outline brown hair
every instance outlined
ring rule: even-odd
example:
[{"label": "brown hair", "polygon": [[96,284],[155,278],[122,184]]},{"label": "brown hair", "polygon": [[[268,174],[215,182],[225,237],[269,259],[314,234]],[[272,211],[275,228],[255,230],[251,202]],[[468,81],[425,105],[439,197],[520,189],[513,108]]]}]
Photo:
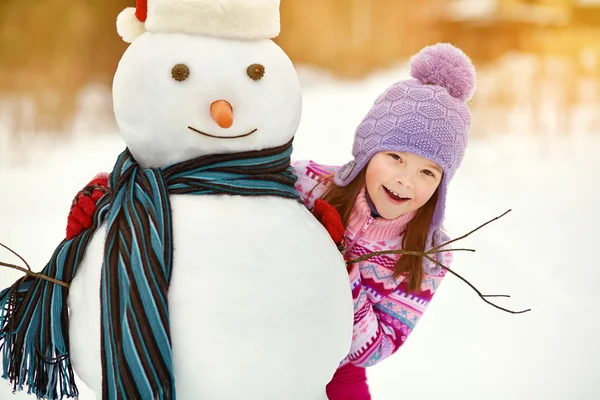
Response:
[{"label": "brown hair", "polygon": [[[333,181],[333,175],[327,177],[322,183],[330,184],[321,198],[331,204],[339,213],[346,228],[358,195],[365,184],[366,167],[345,187],[339,187]],[[425,205],[419,208],[413,219],[407,224],[402,241],[402,250],[425,251],[426,243],[430,226],[438,196],[437,189]],[[407,278],[409,293],[418,291],[424,278],[423,257],[412,255],[401,255],[395,265],[393,276],[396,279],[405,274]]]}]

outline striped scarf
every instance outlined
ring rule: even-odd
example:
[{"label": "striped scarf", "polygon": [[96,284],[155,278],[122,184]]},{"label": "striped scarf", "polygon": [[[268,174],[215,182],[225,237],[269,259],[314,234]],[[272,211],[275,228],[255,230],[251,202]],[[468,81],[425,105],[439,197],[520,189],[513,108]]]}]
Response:
[{"label": "striped scarf", "polygon": [[[69,283],[73,280],[88,244],[98,228],[105,221],[107,225],[101,283],[101,302],[103,399],[175,399],[167,293],[173,264],[172,226],[169,194],[225,194],[251,196],[278,196],[302,202],[294,187],[296,178],[290,165],[291,141],[286,145],[271,149],[233,154],[205,156],[161,169],[141,169],[127,149],[119,156],[109,180],[109,192],[99,200],[92,227],[70,240],[64,240],[56,249],[42,274]],[[0,293],[0,344],[3,366],[3,377],[13,383],[14,391],[27,387],[28,392],[47,399],[60,399],[79,396],[69,355],[67,300],[68,288],[40,279],[26,277]]]}]

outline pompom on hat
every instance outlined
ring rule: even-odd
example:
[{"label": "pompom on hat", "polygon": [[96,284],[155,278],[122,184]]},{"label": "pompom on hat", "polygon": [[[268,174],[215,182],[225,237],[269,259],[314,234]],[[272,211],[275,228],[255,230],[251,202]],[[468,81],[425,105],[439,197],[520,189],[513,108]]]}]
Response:
[{"label": "pompom on hat", "polygon": [[377,99],[356,130],[352,154],[354,159],[340,168],[335,177],[336,185],[343,187],[349,184],[360,172],[374,155],[382,151],[409,152],[426,158],[438,164],[443,170],[444,174],[438,189],[438,199],[430,227],[430,233],[437,231],[442,225],[444,217],[447,187],[462,161],[468,142],[468,135],[471,124],[471,114],[466,103],[474,94],[476,79],[475,68],[468,57],[458,47],[445,43],[439,43],[424,48],[410,59],[410,73],[413,79],[397,82],[385,90]]},{"label": "pompom on hat", "polygon": [[243,40],[270,39],[278,36],[280,31],[280,16],[279,12],[280,0],[136,0],[136,7],[129,7],[123,10],[117,17],[117,31],[124,41],[130,43],[141,34],[145,32],[185,33],[189,34]]}]

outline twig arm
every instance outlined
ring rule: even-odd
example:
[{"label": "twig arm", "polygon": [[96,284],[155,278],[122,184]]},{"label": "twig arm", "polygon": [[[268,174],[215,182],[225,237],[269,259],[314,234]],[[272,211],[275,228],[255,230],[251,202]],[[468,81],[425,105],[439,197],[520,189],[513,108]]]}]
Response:
[{"label": "twig arm", "polygon": [[29,269],[21,267],[16,265],[0,262],[0,266],[2,266],[17,270],[24,273],[28,276],[32,276],[36,278],[43,279],[48,281],[62,286],[68,288],[69,284],[59,280],[34,272]]}]

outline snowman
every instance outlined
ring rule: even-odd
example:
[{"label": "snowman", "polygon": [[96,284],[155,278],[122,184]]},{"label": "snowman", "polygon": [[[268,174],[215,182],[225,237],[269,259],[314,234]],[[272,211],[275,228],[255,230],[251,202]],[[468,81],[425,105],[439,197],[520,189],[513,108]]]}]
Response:
[{"label": "snowman", "polygon": [[[123,399],[298,400],[326,399],[325,387],[350,348],[353,317],[351,290],[342,256],[325,230],[295,197],[288,158],[301,115],[301,89],[296,72],[288,56],[271,39],[279,34],[279,0],[147,0],[123,11],[117,19],[117,31],[129,45],[118,65],[113,84],[115,117],[128,150],[119,158],[111,175],[113,190],[112,205],[100,200],[96,229],[76,246],[87,246],[70,284],[68,298],[68,355],[76,374],[101,399]],[[240,168],[252,178],[227,180],[228,175],[240,175]],[[168,195],[161,183],[161,175],[169,176]],[[195,166],[193,172],[176,170],[189,164]],[[184,187],[193,187],[194,194],[185,193]],[[56,260],[62,261],[62,252],[57,250]],[[121,211],[112,211],[118,203]]]}]

